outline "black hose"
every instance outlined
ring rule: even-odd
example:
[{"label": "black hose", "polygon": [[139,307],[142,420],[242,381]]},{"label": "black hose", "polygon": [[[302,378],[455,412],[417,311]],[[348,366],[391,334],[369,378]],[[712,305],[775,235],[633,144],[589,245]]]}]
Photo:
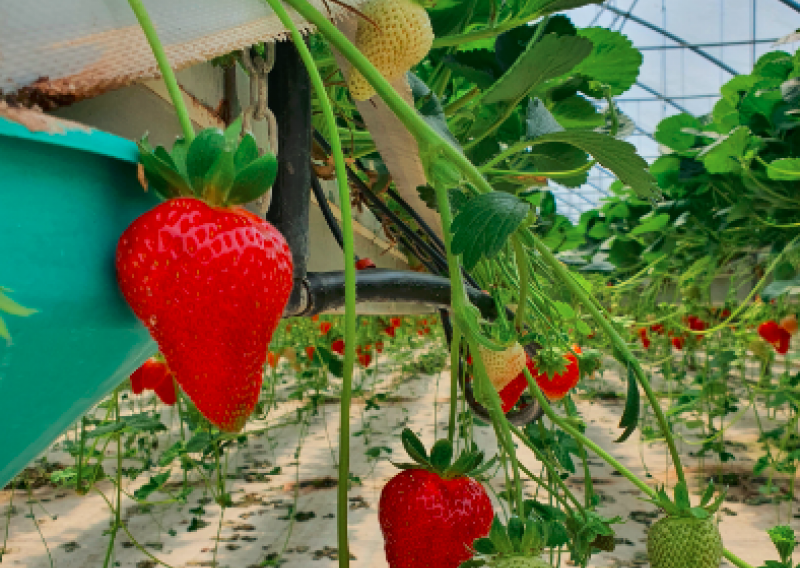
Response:
[{"label": "black hose", "polygon": [[[451,292],[450,281],[445,277],[424,273],[379,269],[371,269],[357,272],[356,277],[356,294],[359,303],[366,302],[380,303],[407,302],[438,307],[449,307],[451,303]],[[344,306],[345,302],[344,272],[330,272],[314,273],[307,273],[308,307],[299,315],[310,316]],[[467,287],[467,294],[471,303],[477,307],[485,319],[495,319],[497,315],[495,302],[490,296],[475,288]]]},{"label": "black hose", "polygon": [[342,231],[329,206],[328,201],[321,186],[319,179],[312,167],[311,176],[311,187],[324,218],[330,230],[341,249],[344,249],[344,243]]}]

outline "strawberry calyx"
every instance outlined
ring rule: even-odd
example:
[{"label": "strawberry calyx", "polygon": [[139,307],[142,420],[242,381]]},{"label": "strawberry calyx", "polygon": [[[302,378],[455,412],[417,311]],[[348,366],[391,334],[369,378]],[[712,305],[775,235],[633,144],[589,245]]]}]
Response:
[{"label": "strawberry calyx", "polygon": [[178,138],[169,152],[162,146],[152,147],[146,134],[137,144],[140,154],[139,158],[144,170],[147,186],[164,199],[183,197],[192,197],[201,199],[212,206],[227,207],[244,204],[256,199],[268,191],[276,179],[278,166],[276,157],[271,152],[261,155],[254,136],[248,132],[241,136],[242,122],[240,117],[224,131],[218,128],[208,128],[201,131],[190,144],[183,138]]},{"label": "strawberry calyx", "polygon": [[431,447],[430,456],[419,438],[409,428],[405,428],[401,435],[401,440],[405,449],[413,463],[395,463],[394,465],[400,469],[423,469],[437,474],[443,479],[452,479],[462,477],[471,477],[476,478],[493,466],[495,458],[484,463],[484,452],[478,450],[477,446],[473,443],[471,449],[464,449],[455,461],[453,461],[454,453],[452,443],[446,439],[439,440]]},{"label": "strawberry calyx", "polygon": [[565,356],[566,354],[563,349],[552,347],[543,347],[537,350],[535,359],[536,367],[540,373],[550,377],[563,374],[566,370],[570,362]]},{"label": "strawberry calyx", "polygon": [[703,494],[699,506],[691,506],[688,487],[685,481],[677,483],[674,488],[674,499],[670,499],[663,486],[656,491],[657,496],[653,498],[640,500],[659,506],[669,517],[693,518],[701,520],[709,518],[719,510],[726,496],[725,489],[712,501],[715,491],[715,487],[712,479]]},{"label": "strawberry calyx", "polygon": [[[485,566],[505,566],[504,560],[510,558],[528,558],[535,559],[539,557],[546,545],[548,538],[547,525],[531,518],[527,519],[522,519],[516,516],[510,518],[507,526],[495,515],[488,536],[476,539],[473,543],[473,549]],[[460,568],[465,568],[480,565],[474,559],[461,564]],[[531,566],[541,566],[534,562]],[[520,565],[519,559],[514,565]]]}]

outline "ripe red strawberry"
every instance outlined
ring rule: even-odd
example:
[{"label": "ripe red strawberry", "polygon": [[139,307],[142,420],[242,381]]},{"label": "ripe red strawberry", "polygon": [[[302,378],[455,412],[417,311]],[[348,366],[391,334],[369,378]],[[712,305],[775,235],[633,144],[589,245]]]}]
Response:
[{"label": "ripe red strawberry", "polygon": [[394,318],[390,318],[390,325],[395,328],[400,327],[402,324],[402,319],[398,317],[392,317]]},{"label": "ripe red strawberry", "polygon": [[[541,372],[534,376],[540,389],[549,400],[559,400],[565,397],[570,390],[576,386],[579,381],[580,375],[577,358],[572,352],[568,352],[562,355],[566,363],[563,371],[552,373],[552,379],[547,372]],[[579,346],[573,344],[573,350],[580,355],[581,352]]]},{"label": "ripe red strawberry", "polygon": [[683,337],[676,336],[672,337],[671,342],[673,346],[676,350],[682,350],[685,343],[685,339]]},{"label": "ripe red strawberry", "polygon": [[224,431],[240,431],[256,403],[260,392],[263,366],[272,334],[280,319],[292,285],[292,259],[285,240],[271,225],[237,209],[213,208],[198,199],[176,198],[161,204],[135,221],[120,238],[117,253],[118,280],[123,294],[136,315],[148,328],[181,386],[204,416]]},{"label": "ripe red strawberry", "polygon": [[331,350],[336,353],[340,355],[344,355],[345,346],[343,339],[338,339],[333,341],[331,345]]},{"label": "ripe red strawberry", "polygon": [[382,354],[384,350],[384,345],[383,341],[377,341],[375,345],[375,349],[378,354]]},{"label": "ripe red strawberry", "polygon": [[315,346],[306,346],[305,349],[306,352],[309,360],[313,360],[315,350]]},{"label": "ripe red strawberry", "polygon": [[402,435],[404,446],[416,464],[400,464],[404,470],[392,478],[382,490],[379,505],[379,521],[385,542],[386,557],[390,568],[417,568],[424,565],[433,568],[456,568],[473,555],[469,548],[475,539],[489,534],[494,512],[490,499],[479,482],[467,475],[480,473],[480,465],[483,456],[482,452],[475,454],[464,453],[452,464],[453,446],[446,440],[440,440],[434,446],[429,457],[423,445],[407,428]]},{"label": "ripe red strawberry", "polygon": [[326,335],[332,328],[332,323],[330,322],[322,322],[320,325],[320,330],[322,335]]},{"label": "ripe red strawberry", "polygon": [[394,338],[396,333],[396,329],[394,327],[391,326],[387,327],[383,330],[388,336]]},{"label": "ripe red strawberry", "polygon": [[759,335],[766,341],[771,344],[777,353],[782,354],[786,354],[789,349],[791,337],[791,333],[777,324],[774,320],[770,320],[759,325],[757,330]]},{"label": "ripe red strawberry", "polygon": [[665,328],[663,324],[655,324],[650,326],[650,330],[657,334],[662,335],[664,334]]},{"label": "ripe red strawberry", "polygon": [[356,270],[360,270],[371,269],[377,268],[371,259],[364,257],[366,258],[359,259],[355,264]]},{"label": "ripe red strawberry", "polygon": [[696,316],[690,315],[686,320],[689,326],[692,331],[704,331],[707,327],[706,323],[702,320]]},{"label": "ripe red strawberry", "polygon": [[366,368],[370,366],[372,359],[372,355],[368,352],[362,352],[357,355],[358,360],[362,367]]},{"label": "ripe red strawberry", "polygon": [[131,375],[130,380],[133,392],[137,395],[141,394],[145,390],[151,390],[155,391],[160,400],[167,405],[174,405],[177,399],[176,390],[172,374],[165,362],[156,357],[151,357]]},{"label": "ripe red strawberry", "polygon": [[649,349],[651,342],[648,336],[647,332],[647,328],[643,327],[638,329],[638,334],[643,345],[644,349]]}]

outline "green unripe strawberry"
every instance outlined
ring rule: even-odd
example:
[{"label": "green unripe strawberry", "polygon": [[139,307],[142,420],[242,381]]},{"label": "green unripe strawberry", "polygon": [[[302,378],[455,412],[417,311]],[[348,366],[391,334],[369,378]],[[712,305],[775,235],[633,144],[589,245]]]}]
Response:
[{"label": "green unripe strawberry", "polygon": [[647,535],[647,550],[652,568],[719,568],[723,553],[722,539],[713,517],[703,519],[669,516],[653,524]]},{"label": "green unripe strawberry", "polygon": [[497,558],[489,562],[488,566],[492,568],[552,568],[552,566],[542,558],[534,557],[512,556]]}]

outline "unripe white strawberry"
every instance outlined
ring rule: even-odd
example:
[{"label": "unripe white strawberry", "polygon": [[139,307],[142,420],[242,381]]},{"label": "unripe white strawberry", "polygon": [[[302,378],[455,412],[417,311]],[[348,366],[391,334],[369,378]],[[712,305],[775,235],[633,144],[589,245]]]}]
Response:
[{"label": "unripe white strawberry", "polygon": [[[363,18],[359,19],[355,39],[355,45],[389,82],[401,77],[426,56],[432,45],[434,36],[429,17],[424,7],[412,0],[371,0],[360,10],[371,22]],[[376,92],[357,69],[352,69],[348,81],[348,87],[353,99],[360,101],[369,99]]]},{"label": "unripe white strawberry", "polygon": [[485,367],[488,376],[495,389],[499,392],[516,378],[522,372],[526,365],[526,354],[520,343],[516,343],[504,351],[494,351],[479,345],[478,350]]}]

